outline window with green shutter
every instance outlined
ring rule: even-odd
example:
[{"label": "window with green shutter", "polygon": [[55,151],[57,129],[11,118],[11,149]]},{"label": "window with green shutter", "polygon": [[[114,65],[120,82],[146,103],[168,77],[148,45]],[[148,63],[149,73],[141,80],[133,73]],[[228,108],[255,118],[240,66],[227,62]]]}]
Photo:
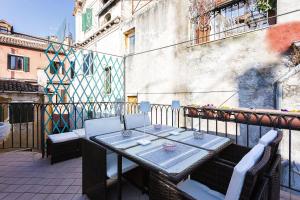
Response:
[{"label": "window with green shutter", "polygon": [[86,29],[86,13],[83,13],[82,16],[82,31],[84,31],[85,33]]},{"label": "window with green shutter", "polygon": [[86,12],[82,14],[82,31],[86,32],[88,30],[92,27],[92,10],[93,9],[90,8],[86,9]]},{"label": "window with green shutter", "polygon": [[29,72],[29,66],[30,68],[29,60],[30,62],[29,57],[20,56],[8,54],[8,60],[7,58],[8,64],[8,69],[13,70],[18,70],[26,72]]},{"label": "window with green shutter", "polygon": [[86,30],[89,30],[92,26],[92,9],[88,8],[87,10],[86,8]]},{"label": "window with green shutter", "polygon": [[24,57],[24,72],[29,72],[29,58],[28,57]]}]

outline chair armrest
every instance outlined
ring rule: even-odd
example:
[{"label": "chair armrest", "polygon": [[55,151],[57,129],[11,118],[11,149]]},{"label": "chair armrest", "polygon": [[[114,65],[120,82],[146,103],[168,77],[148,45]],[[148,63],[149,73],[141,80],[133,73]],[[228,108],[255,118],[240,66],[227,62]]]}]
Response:
[{"label": "chair armrest", "polygon": [[165,176],[161,174],[157,174],[153,172],[150,172],[149,181],[149,199],[154,200],[172,200],[176,199],[185,200],[194,200],[194,198],[177,188],[177,186],[166,178]]},{"label": "chair armrest", "polygon": [[275,173],[280,173],[281,163],[281,156],[278,154],[277,154],[275,159],[274,160],[271,164],[270,169],[267,171],[269,171],[266,175],[266,177],[270,178],[270,177],[274,176]]},{"label": "chair armrest", "polygon": [[195,180],[202,183],[202,184],[206,185],[212,189],[222,193],[225,194],[227,190],[234,168],[233,166],[224,163],[216,160],[212,160],[206,163],[205,163],[195,170],[191,175],[191,179]]},{"label": "chair armrest", "polygon": [[273,199],[269,197],[269,192],[268,179],[266,178],[262,178],[257,185],[257,186],[254,191],[251,199],[256,200],[264,200]]},{"label": "chair armrest", "polygon": [[267,170],[267,174],[264,176],[268,179],[269,183],[269,199],[279,199],[280,197],[280,186],[281,168],[281,157],[280,155],[276,155],[276,157],[273,162],[272,162],[269,170]]},{"label": "chair armrest", "polygon": [[225,161],[224,160],[228,161],[233,164],[235,165],[252,149],[250,148],[235,144],[232,144],[230,145],[219,153],[217,156],[217,160],[218,158],[221,162],[221,160]]}]

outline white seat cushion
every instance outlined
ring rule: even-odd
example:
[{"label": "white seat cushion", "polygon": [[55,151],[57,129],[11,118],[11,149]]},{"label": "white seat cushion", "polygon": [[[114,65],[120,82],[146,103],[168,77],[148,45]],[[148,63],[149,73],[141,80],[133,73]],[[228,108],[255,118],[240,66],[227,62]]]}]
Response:
[{"label": "white seat cushion", "polygon": [[150,119],[148,115],[149,114],[134,114],[130,115],[124,115],[124,117],[125,125],[126,129],[132,129],[142,127],[145,125],[145,126],[149,126],[150,124]]},{"label": "white seat cushion", "polygon": [[73,132],[80,138],[84,138],[85,136],[85,129],[75,129],[71,132]]},{"label": "white seat cushion", "polygon": [[48,138],[54,143],[60,143],[62,142],[74,140],[79,138],[78,135],[73,132],[66,132],[64,133],[56,134],[48,135]]},{"label": "white seat cushion", "polygon": [[[117,154],[113,153],[109,153],[108,155],[107,153],[107,175],[110,179],[111,178],[117,177]],[[127,159],[123,158],[122,159],[122,173],[126,172],[136,167],[137,165],[133,162]]]},{"label": "white seat cushion", "polygon": [[189,179],[185,181],[178,184],[177,187],[181,190],[188,194],[194,198],[198,200],[224,200],[225,196],[224,194],[218,192],[213,190],[199,182]]},{"label": "white seat cushion", "polygon": [[252,168],[258,161],[262,155],[264,151],[265,146],[261,144],[258,144],[252,148],[241,160],[234,168],[234,169],[228,188],[226,193],[225,200],[238,200],[240,196],[244,182],[245,177],[248,170]]},{"label": "white seat cushion", "polygon": [[271,130],[267,132],[259,141],[259,143],[265,145],[263,146],[267,146],[277,137],[277,133],[279,133],[275,130]]},{"label": "white seat cushion", "polygon": [[91,137],[92,136],[108,133],[115,132],[123,130],[123,127],[121,126],[120,117],[116,116],[118,117],[100,118],[101,119],[86,120],[85,123],[85,133],[87,138]]}]

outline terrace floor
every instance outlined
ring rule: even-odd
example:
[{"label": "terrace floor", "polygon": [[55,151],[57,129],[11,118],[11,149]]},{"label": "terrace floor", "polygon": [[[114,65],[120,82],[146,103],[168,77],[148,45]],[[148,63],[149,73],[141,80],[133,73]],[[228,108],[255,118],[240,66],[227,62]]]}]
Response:
[{"label": "terrace floor", "polygon": [[[30,152],[8,152],[0,154],[0,200],[11,200],[15,199],[26,200],[42,200],[47,199],[51,200],[58,199],[68,200],[70,199],[74,200],[89,199],[81,194],[81,158],[74,159],[52,165],[48,159],[42,159],[40,153]],[[140,192],[128,183],[123,185],[123,199],[128,200],[145,200],[149,198]],[[281,191],[281,200],[300,200],[300,197],[287,191]],[[116,199],[116,192],[111,192],[111,199]]]}]

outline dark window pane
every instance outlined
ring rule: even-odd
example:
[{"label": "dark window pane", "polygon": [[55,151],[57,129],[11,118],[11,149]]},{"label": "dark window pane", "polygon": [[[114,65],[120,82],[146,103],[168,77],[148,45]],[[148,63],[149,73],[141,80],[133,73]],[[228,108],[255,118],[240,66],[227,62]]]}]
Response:
[{"label": "dark window pane", "polygon": [[107,67],[106,69],[105,67],[105,92],[106,94],[110,94],[111,92],[111,80],[112,82],[111,77],[111,67]]},{"label": "dark window pane", "polygon": [[22,70],[23,68],[23,57],[17,57],[17,70]]},{"label": "dark window pane", "polygon": [[73,79],[75,75],[75,62],[73,61],[72,60],[70,64],[71,70],[71,79]]},{"label": "dark window pane", "polygon": [[9,108],[9,119],[10,123],[20,123],[33,122],[34,120],[34,108],[32,104],[11,104]]}]

